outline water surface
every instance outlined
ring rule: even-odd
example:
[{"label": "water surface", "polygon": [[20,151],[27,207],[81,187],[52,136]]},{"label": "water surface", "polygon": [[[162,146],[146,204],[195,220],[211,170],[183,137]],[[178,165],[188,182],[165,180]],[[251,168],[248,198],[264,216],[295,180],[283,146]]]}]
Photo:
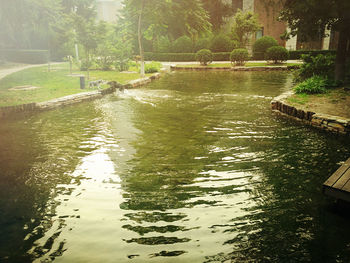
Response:
[{"label": "water surface", "polygon": [[292,78],[285,72],[247,72],[185,73],[170,74],[146,87],[115,94],[101,100],[9,120],[1,121],[0,127],[0,262],[255,262],[350,262],[350,235],[349,218],[334,211],[333,200],[325,198],[321,192],[321,185],[340,163],[350,156],[350,142],[273,115],[270,109],[271,99],[289,89]]}]

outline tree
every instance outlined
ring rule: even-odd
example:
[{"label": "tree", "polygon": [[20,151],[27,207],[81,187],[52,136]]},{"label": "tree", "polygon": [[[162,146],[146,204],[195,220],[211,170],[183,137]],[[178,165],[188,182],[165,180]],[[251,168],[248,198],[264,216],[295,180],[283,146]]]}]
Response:
[{"label": "tree", "polygon": [[220,31],[221,27],[225,24],[225,18],[227,18],[233,15],[233,10],[230,4],[225,3],[221,0],[202,0],[204,8],[208,12],[210,19],[211,20],[209,20],[213,27],[213,30],[216,32]]},{"label": "tree", "polygon": [[142,42],[141,25],[142,21],[142,17],[145,5],[145,0],[141,0],[141,7],[139,16],[138,27],[138,39],[139,47],[141,62],[141,76],[144,77],[145,75],[144,55],[144,52]]},{"label": "tree", "polygon": [[[152,47],[164,36],[168,37],[168,39],[172,41],[184,35],[189,36],[194,43],[200,35],[210,31],[211,27],[209,20],[209,15],[203,7],[201,0],[194,0],[190,1],[186,0],[146,0],[143,8],[142,21],[140,28],[142,32],[142,40],[152,41]],[[120,22],[128,36],[134,40],[134,46],[138,46],[138,25],[140,14],[142,0],[125,0]]]},{"label": "tree", "polygon": [[261,26],[260,25],[257,16],[251,12],[243,12],[239,9],[234,17],[234,21],[232,29],[232,33],[234,37],[235,38],[236,38],[240,45],[240,47],[244,47],[248,44],[250,35],[255,32],[259,30]]},{"label": "tree", "polygon": [[291,33],[294,37],[296,35],[303,40],[308,40],[325,35],[325,28],[339,32],[339,36],[336,59],[335,74],[335,81],[342,81],[345,79],[347,50],[347,46],[350,39],[350,0],[344,0],[284,0],[284,7],[281,15],[281,19],[287,22],[291,29]]}]

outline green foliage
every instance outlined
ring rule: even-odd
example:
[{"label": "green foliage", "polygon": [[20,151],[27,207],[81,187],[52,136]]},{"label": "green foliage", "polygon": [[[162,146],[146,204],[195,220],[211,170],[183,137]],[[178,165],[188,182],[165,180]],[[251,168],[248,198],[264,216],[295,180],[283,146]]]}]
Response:
[{"label": "green foliage", "polygon": [[210,23],[211,23],[215,32],[218,32],[225,23],[225,18],[228,18],[233,15],[233,11],[231,5],[224,2],[225,1],[219,0],[202,0],[204,8],[206,9],[209,14],[210,19]]},{"label": "green foliage", "polygon": [[[190,51],[188,46],[186,46],[186,50],[180,50],[175,46],[176,51],[169,49],[162,49],[154,48],[153,50],[157,52],[192,52],[192,46],[201,35],[210,31],[211,25],[209,22],[209,16],[207,12],[203,7],[201,0],[182,1],[156,0],[147,0],[145,6],[142,18],[142,26],[141,30],[143,34],[143,40],[146,39],[157,46],[156,42],[164,36],[168,36],[170,40],[177,39],[182,36],[188,36],[191,40]],[[125,0],[121,18],[119,22],[119,26],[133,42],[136,48],[137,38],[138,20],[140,8],[140,0]],[[139,52],[135,48],[135,52]]]},{"label": "green foliage", "polygon": [[334,50],[291,50],[293,51],[289,51],[290,57],[289,59],[296,60],[301,59],[302,57],[302,55],[307,55],[316,56],[320,54],[323,55],[334,55],[335,57],[336,51]]},{"label": "green foliage", "polygon": [[170,61],[174,62],[183,61],[195,61],[195,53],[159,53],[145,52],[145,60],[152,61]]},{"label": "green foliage", "polygon": [[213,55],[211,51],[207,49],[202,49],[196,53],[196,60],[200,62],[200,64],[206,66],[204,65],[210,64],[213,60]]},{"label": "green foliage", "polygon": [[48,50],[19,50],[21,49],[16,50],[2,49],[4,50],[0,50],[0,57],[8,61],[21,63],[36,64],[40,64],[47,63],[49,60],[49,54]]},{"label": "green foliage", "polygon": [[278,46],[278,44],[277,40],[272,37],[268,36],[263,36],[263,37],[255,41],[255,42],[253,45],[253,58],[259,60],[263,60],[265,57],[265,53],[269,47]]},{"label": "green foliage", "polygon": [[195,50],[193,51],[197,52],[202,49],[209,49],[210,47],[210,39],[208,38],[201,38],[198,40],[197,41],[195,45]]},{"label": "green foliage", "polygon": [[154,48],[154,49],[156,52],[165,53],[170,52],[172,49],[172,44],[171,42],[167,36],[161,36],[157,42],[156,40],[156,44]]},{"label": "green foliage", "polygon": [[283,62],[288,60],[289,56],[289,53],[287,49],[281,46],[274,46],[267,49],[266,52],[265,56],[266,60],[274,61],[275,64]]},{"label": "green foliage", "polygon": [[307,79],[299,84],[294,88],[294,92],[297,94],[305,93],[308,94],[316,94],[325,93],[327,92],[326,85],[327,82],[326,78],[319,76],[314,76],[312,77]]},{"label": "green foliage", "polygon": [[312,0],[285,0],[283,4],[283,10],[280,16],[282,20],[286,21],[291,31],[292,36],[298,36],[298,40],[304,42],[310,40],[318,40],[325,36],[326,29],[330,29],[339,33],[338,37],[337,56],[337,66],[334,71],[335,71],[334,78],[338,81],[344,81],[345,79],[347,54],[348,45],[347,44],[350,37],[349,23],[350,1],[346,0],[336,0],[332,1],[324,0],[320,0],[316,1]]},{"label": "green foliage", "polygon": [[176,53],[183,53],[181,52],[187,53],[187,52],[189,53],[193,51],[193,45],[191,39],[187,36],[182,36],[174,41],[172,51]]},{"label": "green foliage", "polygon": [[162,67],[162,64],[160,62],[156,62],[152,61],[153,62],[147,63],[145,65],[145,73],[154,73],[159,72]]},{"label": "green foliage", "polygon": [[294,81],[296,82],[300,82],[312,77],[312,76],[316,75],[321,76],[330,80],[334,78],[335,59],[334,55],[322,55],[320,54],[316,56],[308,55],[302,55],[303,62],[304,62],[301,66],[299,70],[297,70],[294,77]]},{"label": "green foliage", "polygon": [[235,49],[231,52],[230,57],[231,64],[232,63],[236,63],[236,65],[244,65],[249,58],[248,50],[243,48],[239,49]]},{"label": "green foliage", "polygon": [[[159,53],[145,52],[145,60],[152,61],[152,60],[157,61],[167,61],[178,62],[195,61],[196,59],[195,57],[196,53]],[[217,53],[213,53],[213,61],[229,61],[230,59],[230,52],[221,52]]]},{"label": "green foliage", "polygon": [[233,41],[231,41],[229,37],[225,35],[221,34],[219,34],[212,39],[210,49],[213,52],[228,52],[235,48],[233,45],[234,45]]},{"label": "green foliage", "polygon": [[254,33],[259,30],[261,26],[260,25],[258,21],[257,15],[251,12],[243,12],[239,9],[234,17],[234,21],[232,29],[232,34],[235,39],[239,42],[239,46],[242,47],[246,47],[249,42],[249,38],[250,34]]}]

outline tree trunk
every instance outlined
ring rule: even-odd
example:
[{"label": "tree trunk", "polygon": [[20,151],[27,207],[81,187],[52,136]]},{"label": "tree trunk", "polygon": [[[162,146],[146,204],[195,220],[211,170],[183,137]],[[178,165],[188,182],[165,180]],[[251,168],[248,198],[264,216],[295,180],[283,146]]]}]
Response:
[{"label": "tree trunk", "polygon": [[348,36],[346,31],[343,30],[339,32],[339,37],[337,50],[335,68],[335,78],[336,82],[345,80],[346,66],[347,52],[347,48]]},{"label": "tree trunk", "polygon": [[142,42],[141,25],[142,20],[142,16],[145,4],[145,0],[142,0],[141,8],[139,17],[138,26],[138,38],[139,46],[141,61],[141,76],[144,77],[145,75],[144,58],[144,52]]}]

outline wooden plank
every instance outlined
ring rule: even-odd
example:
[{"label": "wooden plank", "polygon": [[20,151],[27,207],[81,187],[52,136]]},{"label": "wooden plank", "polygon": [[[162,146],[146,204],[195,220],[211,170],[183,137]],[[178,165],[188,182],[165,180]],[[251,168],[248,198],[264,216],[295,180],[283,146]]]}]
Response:
[{"label": "wooden plank", "polygon": [[[348,169],[350,166],[350,157],[333,175],[329,178],[328,179],[324,184],[326,186],[330,186],[330,187],[334,185],[342,176]],[[343,187],[346,182],[345,181],[341,188]]]},{"label": "wooden plank", "polygon": [[343,177],[347,177],[348,179],[348,180],[343,187],[342,190],[350,193],[350,167],[343,176]]},{"label": "wooden plank", "polygon": [[[333,188],[342,189],[346,183],[347,183],[349,179],[349,174],[346,172],[348,171],[350,167],[346,165],[345,170],[341,177],[333,184]],[[346,176],[347,174],[348,176]]]}]

